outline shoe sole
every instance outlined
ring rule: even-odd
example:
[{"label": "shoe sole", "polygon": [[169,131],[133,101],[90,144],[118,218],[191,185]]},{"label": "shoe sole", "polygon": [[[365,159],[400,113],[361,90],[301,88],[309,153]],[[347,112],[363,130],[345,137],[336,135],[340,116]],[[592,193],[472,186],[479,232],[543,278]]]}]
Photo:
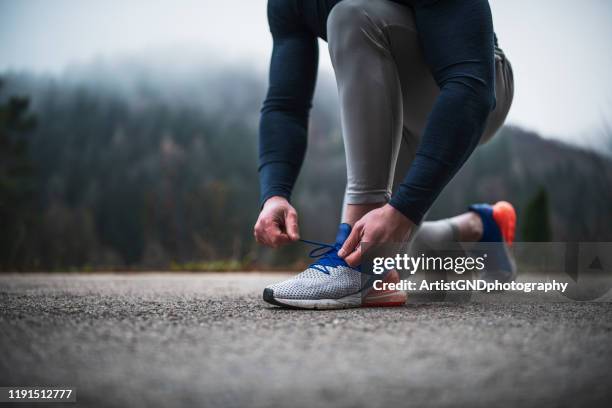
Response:
[{"label": "shoe sole", "polygon": [[407,301],[407,295],[405,291],[401,291],[390,291],[377,294],[376,291],[371,291],[363,300],[361,307],[400,307],[405,305]]},{"label": "shoe sole", "polygon": [[362,305],[361,293],[352,294],[338,299],[289,299],[275,298],[274,296],[273,289],[267,288],[264,290],[263,297],[264,301],[277,306],[298,309],[323,310],[355,308],[363,306]]},{"label": "shoe sole", "polygon": [[371,291],[362,299],[362,292],[361,292],[337,299],[284,299],[274,297],[273,289],[265,288],[263,294],[263,298],[266,302],[276,306],[285,307],[296,309],[324,310],[353,308],[364,307],[399,307],[404,306],[407,300],[407,294],[403,291],[386,291],[379,294]]},{"label": "shoe sole", "polygon": [[[403,306],[407,300],[407,294],[405,291],[397,290],[374,290],[374,288],[370,288],[367,293],[362,302],[362,307],[396,307]],[[395,269],[386,274],[383,280],[383,283],[399,283],[401,278],[398,272]]]}]

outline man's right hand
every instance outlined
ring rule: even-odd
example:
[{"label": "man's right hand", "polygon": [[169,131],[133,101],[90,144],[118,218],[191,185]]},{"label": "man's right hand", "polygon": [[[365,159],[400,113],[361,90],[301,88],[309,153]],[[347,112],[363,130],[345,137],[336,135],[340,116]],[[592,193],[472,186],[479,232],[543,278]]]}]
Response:
[{"label": "man's right hand", "polygon": [[265,202],[254,228],[254,235],[258,243],[275,248],[288,243],[299,240],[298,216],[296,211],[284,197],[277,196],[273,196]]}]

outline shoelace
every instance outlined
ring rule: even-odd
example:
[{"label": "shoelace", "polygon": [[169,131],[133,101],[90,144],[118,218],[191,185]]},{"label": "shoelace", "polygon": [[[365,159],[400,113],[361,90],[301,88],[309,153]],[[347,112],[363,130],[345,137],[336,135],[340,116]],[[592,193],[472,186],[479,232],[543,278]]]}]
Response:
[{"label": "shoelace", "polygon": [[[310,268],[316,269],[328,275],[330,274],[328,267],[348,266],[344,260],[338,256],[338,251],[341,247],[337,245],[331,245],[324,243],[302,239],[299,241],[312,245],[317,245],[317,248],[315,248],[309,252],[309,257],[314,258],[318,258],[316,262],[312,263],[309,267]],[[325,252],[320,252],[325,250]]]}]

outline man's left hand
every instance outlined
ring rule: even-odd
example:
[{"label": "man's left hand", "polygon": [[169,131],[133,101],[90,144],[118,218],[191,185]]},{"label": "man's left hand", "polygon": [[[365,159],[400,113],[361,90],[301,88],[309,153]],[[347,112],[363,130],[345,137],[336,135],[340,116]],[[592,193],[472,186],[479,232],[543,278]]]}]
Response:
[{"label": "man's left hand", "polygon": [[361,218],[354,226],[351,233],[338,253],[350,266],[355,267],[361,264],[362,258],[362,247],[360,243],[376,244],[398,242],[403,242],[408,239],[415,225],[415,224],[388,203],[378,209],[371,211]]}]

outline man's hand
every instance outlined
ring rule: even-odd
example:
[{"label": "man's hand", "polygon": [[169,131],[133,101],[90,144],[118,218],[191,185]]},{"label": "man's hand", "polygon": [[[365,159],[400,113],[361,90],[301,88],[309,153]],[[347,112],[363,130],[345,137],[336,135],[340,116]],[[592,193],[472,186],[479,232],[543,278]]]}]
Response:
[{"label": "man's hand", "polygon": [[296,211],[284,197],[275,196],[266,200],[254,228],[254,235],[258,243],[275,248],[287,243],[293,242],[299,240],[298,217]]},{"label": "man's hand", "polygon": [[405,242],[416,225],[388,203],[382,207],[368,213],[355,223],[351,233],[338,253],[350,266],[355,267],[361,264],[362,258],[362,249],[360,243],[376,244],[396,242]]}]

